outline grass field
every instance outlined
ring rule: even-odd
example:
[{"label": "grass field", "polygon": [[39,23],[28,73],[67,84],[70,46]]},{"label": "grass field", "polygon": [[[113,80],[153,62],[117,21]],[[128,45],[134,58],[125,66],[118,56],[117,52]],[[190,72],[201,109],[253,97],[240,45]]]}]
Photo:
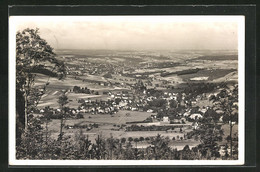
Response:
[{"label": "grass field", "polygon": [[191,78],[200,77],[208,77],[208,80],[211,81],[212,81],[219,78],[223,77],[228,74],[235,71],[234,69],[213,69],[209,70],[201,70],[194,74],[188,74],[179,76],[185,81],[189,81]]},{"label": "grass field", "polygon": [[[182,149],[185,145],[194,146],[200,143],[191,139],[189,140],[177,140],[173,141],[172,138],[175,137],[175,138],[179,137],[180,138],[185,136],[183,135],[192,129],[185,129],[183,133],[178,132],[168,133],[164,131],[135,131],[127,132],[124,128],[117,131],[111,129],[118,129],[118,127],[113,124],[119,125],[124,124],[127,122],[140,121],[145,119],[150,116],[152,113],[133,111],[120,111],[112,117],[109,115],[103,115],[99,114],[95,115],[88,114],[84,114],[84,119],[69,119],[65,121],[65,125],[71,125],[78,124],[80,125],[97,123],[99,126],[98,128],[94,128],[88,131],[86,129],[82,129],[83,134],[87,136],[94,143],[98,135],[104,138],[114,137],[119,139],[125,137],[123,138],[133,137],[131,138],[148,137],[154,137],[159,134],[165,137],[169,137],[170,141],[170,146],[178,149]],[[53,138],[57,138],[60,130],[60,120],[53,119],[48,125],[49,130]],[[78,134],[81,129],[69,129],[63,128],[64,133],[65,131],[65,136],[71,136],[73,139],[77,132]],[[145,141],[138,143],[138,147],[146,147],[150,144]],[[130,115],[126,115],[126,113],[130,113]]]},{"label": "grass field", "polygon": [[[122,110],[112,116],[108,114],[100,114],[92,115],[89,113],[85,113],[83,119],[67,119],[66,121],[66,125],[70,125],[79,124],[83,125],[84,124],[95,123],[106,126],[105,127],[105,130],[107,125],[109,126],[113,126],[113,124],[119,125],[124,124],[127,122],[140,121],[144,120],[148,117],[152,115],[152,113],[145,112],[131,111],[126,111]],[[55,132],[59,131],[59,124],[60,120],[53,119],[49,124],[50,130],[52,130]],[[127,113],[131,115],[126,115]]]},{"label": "grass field", "polygon": [[[192,129],[185,129],[183,133],[178,132],[168,133],[164,131],[136,131],[126,132],[123,128],[118,131],[110,130],[117,128],[112,125],[117,123],[117,121],[120,121],[120,116],[122,117],[126,111],[122,111],[121,115],[110,117],[110,115],[92,115],[91,120],[85,118],[83,119],[72,119],[66,120],[65,125],[83,124],[98,123],[100,127],[87,131],[86,129],[82,129],[83,134],[86,136],[94,143],[98,135],[103,138],[107,138],[111,137],[118,138],[118,139],[131,137],[134,138],[145,137],[143,138],[150,137],[154,137],[159,134],[164,137],[169,137],[170,141],[169,144],[172,148],[183,149],[184,145],[189,145],[191,148],[201,143],[192,139],[187,139],[181,140],[176,138],[178,137],[181,138],[188,132]],[[60,120],[52,120],[49,124],[49,131],[51,131],[53,138],[58,138],[60,122]],[[78,132],[79,134],[80,129],[65,129],[64,127],[65,136],[70,136],[72,139]],[[223,141],[218,144],[225,144],[228,142],[224,139],[229,135],[229,126],[226,124],[221,127],[224,131]],[[142,142],[138,142],[137,147],[140,148],[144,148],[150,145],[148,142],[144,141]],[[233,134],[238,133],[238,125],[233,126]],[[128,121],[135,121],[137,118],[133,118],[139,114],[137,113],[131,117]],[[171,140],[174,136],[177,140]],[[87,117],[86,113],[84,117]],[[120,124],[123,124],[122,120]],[[134,147],[136,145],[133,143]],[[114,123],[113,120],[111,120],[114,119]]]},{"label": "grass field", "polygon": [[[83,114],[84,118],[82,119],[70,119],[66,120],[66,124],[72,125],[75,124],[81,124],[81,125],[90,123],[107,124],[114,124],[119,125],[127,123],[125,122],[142,121],[146,119],[146,118],[151,116],[154,113],[143,112],[135,111],[131,111],[121,110],[117,113],[112,115],[106,114],[97,114],[93,115],[89,113],[87,113]],[[53,126],[55,131],[60,128],[57,128],[56,124],[58,120],[53,119],[51,123],[55,123]],[[128,113],[130,115],[125,115]]]},{"label": "grass field", "polygon": [[[61,90],[69,90],[73,89],[74,86],[87,87],[92,90],[102,90],[108,90],[112,89],[110,87],[106,87],[91,83],[87,82],[83,82],[82,80],[77,80],[72,77],[69,76],[63,80],[59,80],[56,78],[49,78],[49,80],[47,76],[41,74],[37,74],[37,76],[35,80],[35,86],[41,88],[45,85],[48,80],[49,84],[46,89],[46,92],[42,97],[38,105],[39,108],[44,108],[45,106],[49,106],[53,108],[58,108],[59,106],[57,102],[58,101],[58,97],[62,94]],[[98,99],[107,100],[107,95],[101,95],[85,94],[81,94],[70,92],[71,93],[67,93],[67,95],[70,101],[68,105],[68,106],[72,108],[76,108],[80,105],[78,102],[79,99],[85,99],[89,98],[93,100]]]}]

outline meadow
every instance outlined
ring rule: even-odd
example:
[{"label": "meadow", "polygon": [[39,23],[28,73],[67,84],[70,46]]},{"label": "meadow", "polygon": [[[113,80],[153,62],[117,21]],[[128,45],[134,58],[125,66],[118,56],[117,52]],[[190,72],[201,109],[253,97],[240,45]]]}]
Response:
[{"label": "meadow", "polygon": [[[92,143],[94,143],[99,134],[102,138],[106,138],[113,137],[119,139],[124,138],[128,139],[129,137],[136,138],[145,137],[143,138],[150,137],[154,137],[160,134],[161,136],[168,137],[170,141],[168,145],[174,148],[181,149],[186,145],[188,145],[192,147],[197,145],[200,142],[193,139],[184,139],[184,134],[192,130],[191,127],[184,127],[183,132],[175,131],[177,132],[155,131],[125,131],[125,128],[120,128],[121,125],[129,126],[132,124],[126,124],[126,122],[142,121],[151,116],[153,113],[133,111],[120,110],[119,112],[113,115],[109,115],[101,114],[92,115],[88,113],[83,114],[84,118],[80,119],[65,119],[65,125],[71,126],[76,125],[82,126],[80,125],[98,124],[98,128],[92,128],[91,130],[75,128],[63,128],[65,136],[69,136],[73,139],[80,131],[91,140]],[[59,133],[60,129],[60,119],[52,119],[48,124],[48,129],[51,133],[51,137],[55,139],[58,138]],[[138,142],[138,148],[144,148],[150,145],[147,141]],[[175,140],[171,139],[175,136]]]}]

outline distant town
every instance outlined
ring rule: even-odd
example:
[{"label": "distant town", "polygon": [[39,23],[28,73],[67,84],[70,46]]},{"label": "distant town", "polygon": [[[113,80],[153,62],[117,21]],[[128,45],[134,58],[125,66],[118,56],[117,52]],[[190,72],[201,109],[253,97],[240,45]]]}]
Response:
[{"label": "distant town", "polygon": [[[210,50],[160,51],[92,50],[58,49],[53,51],[44,47],[54,55],[44,63],[40,63],[32,68],[26,65],[24,50],[19,54],[19,48],[17,55],[17,135],[17,159],[123,159],[127,160],[134,159],[176,159],[180,160],[187,159],[229,160],[238,158],[238,74],[237,67],[238,61],[237,50]],[[24,33],[17,33],[17,39],[27,39]],[[17,48],[24,42],[18,42]],[[27,30],[28,34],[36,31]]]}]

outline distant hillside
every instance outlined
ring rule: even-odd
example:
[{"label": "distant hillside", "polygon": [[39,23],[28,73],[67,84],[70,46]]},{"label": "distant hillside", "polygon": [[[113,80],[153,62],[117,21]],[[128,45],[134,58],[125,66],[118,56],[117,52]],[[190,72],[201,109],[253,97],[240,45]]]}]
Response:
[{"label": "distant hillside", "polygon": [[214,61],[219,60],[238,60],[238,55],[215,55],[213,56],[202,56],[195,59],[193,60],[210,60]]},{"label": "distant hillside", "polygon": [[197,71],[202,70],[197,68],[195,69],[190,69],[174,72],[167,72],[161,73],[161,76],[164,77],[174,74],[181,75],[193,74],[199,72]]}]

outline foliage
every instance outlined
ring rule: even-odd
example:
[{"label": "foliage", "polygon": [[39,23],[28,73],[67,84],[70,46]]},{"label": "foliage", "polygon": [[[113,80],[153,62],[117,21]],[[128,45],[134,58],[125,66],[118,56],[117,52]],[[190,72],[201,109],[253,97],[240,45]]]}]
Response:
[{"label": "foliage", "polygon": [[106,74],[102,76],[105,78],[112,78],[112,77],[111,73],[106,73]]},{"label": "foliage", "polygon": [[39,35],[39,29],[30,29],[28,28],[22,31],[18,31],[16,35],[16,88],[17,118],[17,127],[18,133],[17,138],[20,138],[22,133],[23,127],[26,131],[28,127],[28,117],[31,112],[35,109],[48,84],[48,79],[45,85],[41,88],[37,88],[33,87],[36,74],[42,71],[52,76],[56,76],[60,79],[64,78],[66,73],[64,63],[60,61],[55,58],[55,54],[52,47],[43,39]]},{"label": "foliage", "polygon": [[[223,89],[214,97],[212,97],[213,101],[215,102],[215,106],[219,109],[223,110],[224,114],[223,115],[223,121],[224,123],[228,123],[230,128],[230,135],[229,133],[230,140],[229,138],[230,146],[230,155],[231,159],[233,156],[233,140],[232,136],[233,136],[232,130],[234,125],[233,123],[237,123],[238,121],[238,104],[237,106],[238,100],[238,87],[236,84],[233,88],[229,89]],[[236,150],[234,153],[236,154],[237,152]]]},{"label": "foliage", "polygon": [[166,100],[164,99],[155,99],[147,103],[152,107],[158,107],[164,109],[164,108],[166,104]]},{"label": "foliage", "polygon": [[142,126],[136,125],[132,125],[127,127],[126,126],[126,131],[166,131],[171,129],[174,130],[175,128],[179,128],[183,126],[155,126],[157,125],[146,126],[140,125]]},{"label": "foliage", "polygon": [[[17,105],[18,119],[17,126],[21,127],[26,126],[26,131],[20,131],[21,137],[17,145],[17,159],[61,159],[76,160],[80,159],[87,160],[110,160],[114,159],[141,160],[145,159],[150,160],[179,160],[183,159],[188,160],[211,159],[236,159],[238,154],[238,134],[232,135],[232,122],[238,122],[237,108],[237,87],[231,90],[225,89],[215,96],[209,98],[214,101],[215,105],[207,110],[201,119],[195,119],[194,122],[198,123],[198,128],[188,133],[183,137],[178,135],[171,140],[167,137],[159,135],[152,137],[123,138],[119,139],[111,137],[107,138],[103,138],[98,135],[94,142],[89,139],[88,135],[84,134],[83,129],[91,130],[93,128],[99,128],[98,124],[78,125],[74,125],[73,128],[80,128],[79,132],[75,134],[74,138],[63,133],[62,129],[65,125],[66,118],[69,117],[70,109],[66,105],[69,101],[64,91],[58,100],[60,107],[60,111],[56,116],[61,120],[60,125],[60,133],[58,138],[54,138],[50,137],[51,133],[48,128],[48,123],[54,114],[46,107],[43,118],[35,117],[30,113],[36,111],[37,104],[46,90],[47,82],[44,87],[40,89],[33,87],[36,73],[43,73],[51,77],[55,76],[61,79],[65,76],[65,68],[64,64],[56,59],[52,49],[45,40],[41,39],[37,29],[26,29],[17,33],[17,84]],[[154,109],[157,113],[157,118],[161,118],[167,116],[172,119],[181,119],[178,115],[185,111],[183,103],[183,99],[188,100],[194,99],[196,95],[214,90],[217,85],[204,83],[189,85],[184,91],[188,95],[185,97],[178,93],[176,99],[168,101],[162,96],[162,92],[154,89],[148,89],[141,79],[134,86],[136,91],[141,95],[146,94],[157,98],[148,101],[144,109]],[[223,114],[223,123],[230,123],[230,135],[225,139],[230,142],[231,156],[228,155],[228,145],[225,146],[225,155],[221,157],[219,152],[220,148],[219,144],[222,140],[223,134],[219,120]],[[181,140],[185,138],[199,140],[200,144],[191,149],[187,144],[182,150],[173,149],[168,143]],[[141,126],[134,125],[126,127],[126,131],[166,131],[175,127],[170,126]],[[77,93],[85,93],[100,94],[98,92],[90,91],[87,87],[83,88],[76,86],[72,90]],[[107,106],[95,102],[94,107],[101,106],[102,108],[112,105],[112,100]],[[138,148],[138,145],[142,142],[149,144],[146,148]],[[198,107],[191,108],[191,113],[198,113],[199,109]],[[121,102],[121,98],[117,98],[114,103],[118,104]],[[78,113],[75,118],[83,118],[82,114]],[[223,110],[224,114],[216,113],[218,109]],[[89,104],[81,101],[86,108]],[[111,74],[105,74],[104,77],[111,77]],[[145,120],[150,123],[152,118]],[[67,130],[71,127],[67,125]]]},{"label": "foliage", "polygon": [[85,117],[80,113],[79,112],[76,116],[77,119],[81,119]]},{"label": "foliage", "polygon": [[90,94],[91,93],[90,89],[86,88],[88,87],[82,88],[78,86],[74,86],[73,88],[73,92],[76,93],[81,93]]},{"label": "foliage", "polygon": [[220,157],[219,151],[220,147],[218,146],[218,142],[222,141],[223,131],[220,124],[218,124],[219,115],[213,110],[212,109],[208,109],[204,115],[204,117],[200,119],[197,119],[197,120],[199,127],[195,130],[189,133],[188,132],[188,137],[193,136],[195,137],[195,140],[199,139],[201,143],[198,147],[199,148],[202,155],[204,157],[207,159],[218,158]]},{"label": "foliage", "polygon": [[[210,151],[201,145],[194,147],[191,150],[187,144],[182,150],[173,149],[169,145],[170,139],[167,137],[163,137],[159,135],[150,138],[145,140],[151,145],[146,148],[138,148],[136,147],[141,138],[135,138],[129,137],[127,143],[125,138],[120,140],[112,137],[105,139],[98,135],[94,143],[89,140],[88,135],[85,135],[82,130],[75,134],[74,139],[64,135],[62,142],[48,137],[48,142],[44,142],[44,137],[42,137],[43,132],[43,128],[38,128],[34,127],[23,140],[21,145],[17,146],[17,159],[54,159],[81,160],[87,160],[91,159],[98,160],[108,160],[112,159],[116,160],[120,159],[127,160],[145,160],[143,159],[152,160],[187,160],[214,159],[221,159],[220,155],[214,154]],[[36,127],[37,122],[35,122]]]}]

